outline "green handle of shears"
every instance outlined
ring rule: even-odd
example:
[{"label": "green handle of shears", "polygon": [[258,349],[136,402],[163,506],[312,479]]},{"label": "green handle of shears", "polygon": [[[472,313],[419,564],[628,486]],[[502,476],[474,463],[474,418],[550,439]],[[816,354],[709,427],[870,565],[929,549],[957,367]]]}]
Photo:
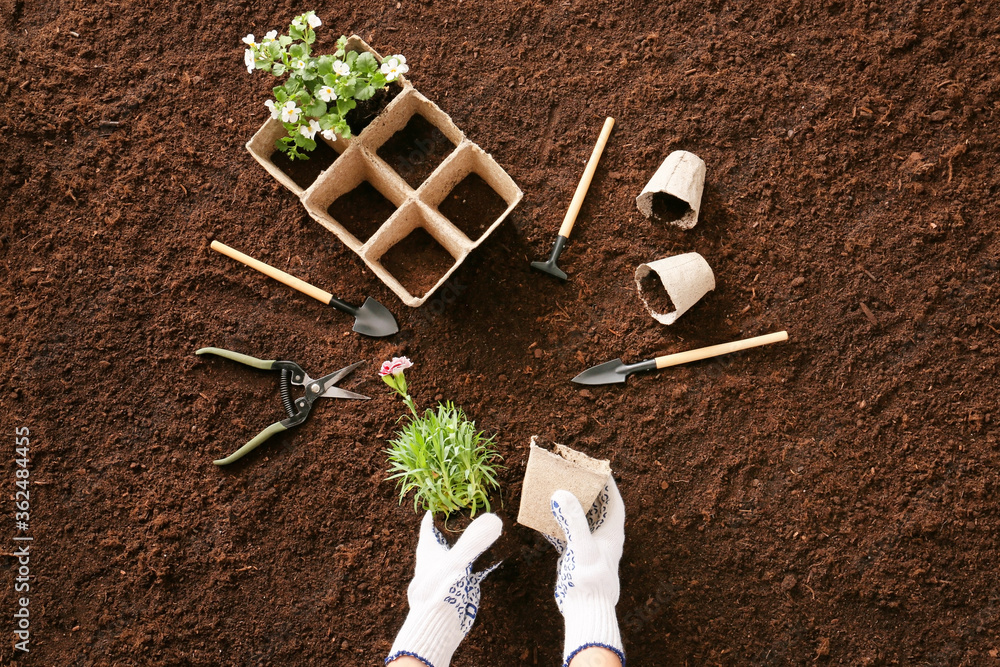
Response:
[{"label": "green handle of shears", "polygon": [[271,370],[275,361],[273,360],[263,360],[243,354],[219,348],[211,347],[206,347],[195,351],[195,355],[212,354],[232,360],[242,364],[264,370]]},{"label": "green handle of shears", "polygon": [[288,430],[281,422],[276,422],[268,427],[254,438],[236,451],[228,456],[224,458],[213,461],[216,466],[224,466],[239,460],[275,434]]}]

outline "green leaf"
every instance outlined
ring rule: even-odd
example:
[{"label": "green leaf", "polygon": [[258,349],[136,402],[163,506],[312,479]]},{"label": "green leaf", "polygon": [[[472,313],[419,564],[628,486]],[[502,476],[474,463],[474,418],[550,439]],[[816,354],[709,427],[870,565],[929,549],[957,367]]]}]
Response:
[{"label": "green leaf", "polygon": [[353,78],[344,82],[341,82],[337,89],[338,97],[349,98],[356,96],[356,84]]},{"label": "green leaf", "polygon": [[305,35],[305,40],[306,44],[310,44],[310,45],[314,43],[316,38],[315,32],[312,30],[308,30]]},{"label": "green leaf", "polygon": [[350,110],[354,108],[352,104],[353,100],[339,98],[336,102],[338,113],[341,117],[345,116]]},{"label": "green leaf", "polygon": [[276,41],[267,43],[266,48],[267,54],[273,59],[277,59],[281,52],[281,45]]},{"label": "green leaf", "polygon": [[304,59],[308,54],[307,47],[303,44],[293,44],[289,49],[289,54],[294,58],[299,58]]},{"label": "green leaf", "polygon": [[286,47],[291,44],[293,40],[290,36],[284,35],[278,37],[277,41],[281,47]]},{"label": "green leaf", "polygon": [[322,78],[323,82],[327,85],[332,87],[338,84],[338,77],[333,74],[325,74]]},{"label": "green leaf", "polygon": [[293,24],[290,27],[289,32],[289,36],[294,40],[300,40],[303,38],[303,34],[301,30]]},{"label": "green leaf", "polygon": [[332,74],[333,70],[332,68],[334,59],[328,55],[320,56],[316,61],[316,70],[319,75],[325,78],[328,75]]},{"label": "green leaf", "polygon": [[363,101],[371,98],[375,94],[376,90],[375,88],[369,85],[362,88],[356,91],[354,95],[355,99]]},{"label": "green leaf", "polygon": [[319,118],[319,123],[322,130],[330,130],[337,126],[340,119],[337,115],[333,114],[326,114]]},{"label": "green leaf", "polygon": [[336,45],[338,50],[346,50],[346,46],[349,38],[343,35],[337,39]]},{"label": "green leaf", "polygon": [[349,66],[353,66],[358,57],[357,52],[352,51],[346,55],[345,61]]},{"label": "green leaf", "polygon": [[302,81],[298,78],[292,75],[285,84],[285,88],[288,95],[291,96],[295,94],[300,91],[303,87]]},{"label": "green leaf", "polygon": [[294,97],[295,101],[300,107],[304,108],[312,104],[312,98],[308,90],[300,90]]},{"label": "green leaf", "polygon": [[272,72],[274,76],[281,76],[285,73],[286,69],[284,64],[279,62],[273,65]]},{"label": "green leaf", "polygon": [[312,104],[304,109],[306,116],[313,117],[320,117],[327,113],[327,104],[321,100],[315,99]]},{"label": "green leaf", "polygon": [[317,75],[311,71],[308,68],[304,70],[299,74],[303,81],[312,81],[316,79]]},{"label": "green leaf", "polygon": [[280,104],[285,102],[288,98],[288,94],[283,86],[279,86],[272,89],[276,101]]},{"label": "green leaf", "polygon": [[381,89],[386,87],[388,83],[386,80],[384,75],[379,71],[373,74],[368,84],[377,89]]},{"label": "green leaf", "polygon": [[377,61],[371,53],[366,52],[357,56],[356,63],[356,68],[363,72],[370,74],[375,72],[379,66]]}]

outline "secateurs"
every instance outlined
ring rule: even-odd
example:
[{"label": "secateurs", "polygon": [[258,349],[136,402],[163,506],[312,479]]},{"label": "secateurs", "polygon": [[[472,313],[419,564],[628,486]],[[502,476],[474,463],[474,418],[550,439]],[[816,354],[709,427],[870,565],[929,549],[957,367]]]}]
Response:
[{"label": "secateurs", "polygon": [[[322,397],[365,400],[371,398],[335,386],[340,380],[351,372],[363,362],[358,362],[318,379],[311,379],[298,364],[288,361],[263,360],[239,353],[219,348],[207,347],[195,351],[197,355],[212,354],[263,370],[281,370],[280,387],[281,401],[289,417],[269,426],[251,440],[227,457],[213,461],[214,465],[221,466],[237,461],[272,436],[301,424],[306,420],[316,399]],[[291,385],[303,386],[306,392],[304,396],[293,400],[291,394]]]}]

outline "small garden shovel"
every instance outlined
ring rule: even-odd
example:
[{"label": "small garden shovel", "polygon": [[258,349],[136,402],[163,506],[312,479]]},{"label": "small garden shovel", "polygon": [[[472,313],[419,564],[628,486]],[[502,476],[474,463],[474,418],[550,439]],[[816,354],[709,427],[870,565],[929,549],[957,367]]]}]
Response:
[{"label": "small garden shovel", "polygon": [[599,385],[617,383],[624,383],[627,377],[634,372],[655,370],[731,353],[742,350],[788,340],[787,331],[778,332],[751,338],[659,357],[645,361],[626,365],[620,358],[592,367],[573,378],[574,383],[589,385]]},{"label": "small garden shovel", "polygon": [[381,304],[369,296],[360,307],[355,307],[304,281],[249,256],[217,241],[212,241],[211,248],[240,262],[282,283],[335,308],[354,316],[356,320],[353,329],[357,333],[373,337],[383,337],[393,335],[400,330],[393,315]]}]

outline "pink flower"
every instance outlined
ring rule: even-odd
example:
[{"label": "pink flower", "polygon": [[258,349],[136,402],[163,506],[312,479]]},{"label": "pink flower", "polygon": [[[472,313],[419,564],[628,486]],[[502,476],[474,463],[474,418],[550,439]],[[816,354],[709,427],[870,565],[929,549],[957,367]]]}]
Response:
[{"label": "pink flower", "polygon": [[395,357],[390,361],[384,361],[378,374],[383,377],[391,374],[394,376],[400,375],[406,369],[412,367],[412,362],[406,357]]}]

